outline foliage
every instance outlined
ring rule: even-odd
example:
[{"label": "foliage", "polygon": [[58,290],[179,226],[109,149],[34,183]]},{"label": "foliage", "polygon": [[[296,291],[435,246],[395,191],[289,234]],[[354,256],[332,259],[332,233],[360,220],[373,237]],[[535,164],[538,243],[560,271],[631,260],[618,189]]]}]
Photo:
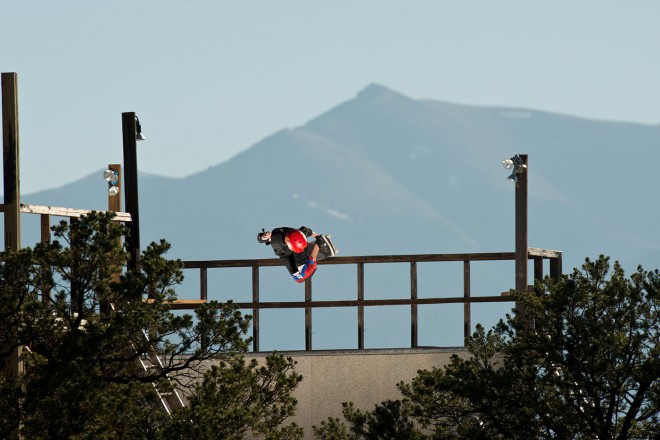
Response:
[{"label": "foliage", "polygon": [[352,403],[344,403],[342,413],[344,417],[350,424],[350,430],[336,418],[330,418],[326,421],[322,422],[320,427],[313,426],[314,435],[318,438],[329,440],[356,439],[365,439],[376,440],[381,439],[404,440],[414,440],[423,438],[419,432],[415,429],[414,424],[410,418],[409,407],[406,402],[387,400],[379,405],[371,412],[365,412],[355,408]]},{"label": "foliage", "polygon": [[[293,366],[280,356],[274,356],[264,368],[244,367],[252,376],[239,384],[222,382],[236,380],[236,376],[225,372],[226,367],[208,370],[208,360],[235,367],[251,341],[245,337],[251,317],[242,315],[233,303],[209,302],[195,310],[195,315],[173,313],[166,302],[176,299],[174,288],[182,279],[182,262],[163,258],[170,246],[164,241],[150,244],[141,254],[137,270],[121,273],[130,255],[120,246],[127,229],[111,221],[110,214],[93,213],[69,224],[63,222],[52,228],[56,239],[51,243],[39,243],[35,247],[2,254],[0,265],[0,366],[18,349],[23,349],[24,375],[0,375],[0,438],[19,433],[26,438],[101,438],[166,438],[168,426],[178,419],[168,419],[158,402],[155,384],[162,390],[173,385],[193,393],[189,397],[201,408],[214,385],[219,390],[225,387],[271,390],[272,398],[245,391],[243,401],[226,402],[223,412],[240,411],[248,404],[261,409],[231,426],[238,430],[261,430],[263,426],[276,426],[292,413],[295,402],[289,395],[300,378],[289,370]],[[163,368],[140,368],[139,361],[152,353],[158,354]],[[203,384],[216,377],[205,389],[194,386],[202,372],[206,375]],[[216,421],[220,425],[225,422],[220,416]]]},{"label": "foliage", "polygon": [[[585,264],[557,282],[548,278],[536,285],[534,292],[513,292],[522,313],[511,315],[487,333],[480,325],[467,344],[468,357],[462,358],[455,355],[446,367],[420,372],[411,382],[398,384],[403,397],[401,404],[410,407],[410,416],[421,428],[416,431],[422,438],[445,439],[549,439],[560,438],[583,439],[644,439],[660,437],[660,272],[639,269],[628,279],[617,262],[611,268],[608,257],[601,256],[597,261],[586,260]],[[314,431],[319,438],[373,438],[355,430],[363,421],[345,415],[354,436],[345,436],[346,430],[335,418]],[[386,401],[371,413],[371,418],[392,404]]]},{"label": "foliage", "polygon": [[265,435],[267,439],[292,439],[302,437],[302,430],[294,424],[280,428],[281,423],[294,412],[296,401],[289,393],[300,381],[302,377],[293,372],[295,362],[290,358],[272,355],[267,357],[265,365],[260,365],[253,359],[247,366],[243,358],[233,358],[212,367],[205,375],[203,381],[196,385],[196,391],[192,397],[188,406],[177,413],[174,420],[167,429],[168,438],[186,435],[192,438],[217,439],[242,439],[246,433]]}]

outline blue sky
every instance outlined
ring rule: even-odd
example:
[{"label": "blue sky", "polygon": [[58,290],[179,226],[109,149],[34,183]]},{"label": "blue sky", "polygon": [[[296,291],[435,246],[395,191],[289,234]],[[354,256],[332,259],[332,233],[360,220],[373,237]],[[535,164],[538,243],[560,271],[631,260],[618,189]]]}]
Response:
[{"label": "blue sky", "polygon": [[21,187],[23,194],[59,186],[122,161],[121,112],[136,111],[148,140],[137,145],[139,170],[180,178],[224,161],[279,129],[297,127],[349,98],[371,83],[378,83],[413,98],[427,98],[465,104],[523,107],[598,119],[660,124],[660,2],[651,0],[627,1],[590,0],[518,1],[418,0],[410,2],[379,0],[317,2],[285,0],[274,2],[208,0],[190,1],[153,0],[92,2],[79,0],[0,0],[0,71],[18,72],[21,156]]}]

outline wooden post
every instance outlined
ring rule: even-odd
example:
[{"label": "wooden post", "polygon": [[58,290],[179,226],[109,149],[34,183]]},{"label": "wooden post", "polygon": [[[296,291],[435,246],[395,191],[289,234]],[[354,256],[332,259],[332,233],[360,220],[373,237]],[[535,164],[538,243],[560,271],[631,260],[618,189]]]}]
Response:
[{"label": "wooden post", "polygon": [[204,268],[200,268],[200,300],[202,300],[206,301],[208,298],[208,273],[207,268],[203,267]]},{"label": "wooden post", "polygon": [[[411,304],[411,348],[418,348],[418,304]],[[410,278],[411,300],[415,300],[418,298],[417,287],[417,267],[416,262],[410,262]]]},{"label": "wooden post", "polygon": [[136,117],[134,112],[124,112],[122,116],[123,149],[125,180],[124,186],[125,192],[125,211],[131,214],[131,221],[129,225],[129,236],[127,240],[127,247],[130,257],[128,264],[128,270],[134,270],[137,268],[140,251],[140,233],[139,214],[138,191],[138,177],[136,143]]},{"label": "wooden post", "polygon": [[305,351],[312,351],[312,309],[310,304],[312,300],[312,279],[308,277],[305,281],[305,304],[306,302],[305,311]]},{"label": "wooden post", "polygon": [[[358,305],[358,349],[364,349],[364,336],[365,332],[364,323],[364,305]],[[359,303],[364,300],[364,263],[357,263],[357,298]]]},{"label": "wooden post", "polygon": [[[259,352],[260,349],[259,344],[259,313],[260,309],[255,307],[253,310],[253,352]],[[258,304],[260,299],[259,288],[259,266],[252,266],[252,301],[254,304]]]},{"label": "wooden post", "polygon": [[518,175],[515,191],[515,276],[516,280],[515,285],[516,290],[523,292],[527,290],[528,281],[528,272],[527,268],[528,260],[528,175],[529,171],[528,162],[528,156],[525,154],[519,154],[527,168]]},{"label": "wooden post", "polygon": [[[120,191],[115,195],[111,195],[108,192],[108,211],[113,212],[121,212],[122,192],[122,179],[121,164],[109,164],[108,169],[117,173],[117,180],[115,184]],[[110,303],[104,301],[99,304],[101,314],[102,313],[108,313],[111,309]],[[114,274],[113,279],[115,282],[119,282],[121,274],[121,270]],[[119,240],[119,244],[121,247],[121,237]]]},{"label": "wooden post", "polygon": [[17,73],[2,73],[2,110],[3,132],[3,165],[5,217],[5,249],[19,250],[21,246],[20,213],[20,174],[19,151],[19,130],[17,92]]},{"label": "wooden post", "polygon": [[552,279],[556,282],[559,282],[562,272],[562,258],[560,255],[559,257],[551,258],[550,261],[550,275]]},{"label": "wooden post", "polygon": [[467,340],[471,335],[471,304],[468,300],[471,296],[470,273],[470,261],[465,259],[464,264],[464,296],[465,300],[464,305],[464,345],[467,341]]},{"label": "wooden post", "polygon": [[112,212],[121,212],[122,191],[121,188],[122,183],[121,164],[109,164],[108,169],[113,171],[118,174],[118,179],[116,185],[120,189],[119,193],[113,196],[108,193],[108,210]]},{"label": "wooden post", "polygon": [[543,280],[544,273],[543,262],[543,257],[533,257],[534,267],[534,282]]},{"label": "wooden post", "polygon": [[45,243],[49,243],[51,241],[50,234],[50,214],[41,214],[40,217],[41,238],[41,242]]},{"label": "wooden post", "polygon": [[[19,133],[17,79],[17,73],[2,73],[1,79],[2,87],[2,113],[3,135],[3,160],[4,200],[5,250],[11,250],[18,251],[21,247],[20,208],[20,172],[19,149]],[[3,370],[12,375],[23,375],[24,369],[22,358],[22,347],[18,347],[10,356],[5,365],[0,366]]]}]

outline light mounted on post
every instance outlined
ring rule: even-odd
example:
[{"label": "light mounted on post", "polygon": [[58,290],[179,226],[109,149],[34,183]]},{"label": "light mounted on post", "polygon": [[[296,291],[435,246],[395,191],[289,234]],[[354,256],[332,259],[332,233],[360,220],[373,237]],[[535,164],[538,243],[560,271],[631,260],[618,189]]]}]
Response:
[{"label": "light mounted on post", "polygon": [[146,137],[142,134],[141,125],[137,116],[135,116],[136,126],[136,140],[140,141],[145,140],[146,140]]},{"label": "light mounted on post", "polygon": [[520,155],[516,154],[515,156],[508,159],[503,160],[502,163],[505,169],[513,169],[512,173],[507,179],[515,183],[519,182],[518,181],[518,176],[526,170],[527,166],[524,159]]},{"label": "light mounted on post", "polygon": [[103,172],[104,180],[108,182],[108,192],[109,196],[116,196],[119,192],[118,182],[119,178],[119,172],[108,169]]}]

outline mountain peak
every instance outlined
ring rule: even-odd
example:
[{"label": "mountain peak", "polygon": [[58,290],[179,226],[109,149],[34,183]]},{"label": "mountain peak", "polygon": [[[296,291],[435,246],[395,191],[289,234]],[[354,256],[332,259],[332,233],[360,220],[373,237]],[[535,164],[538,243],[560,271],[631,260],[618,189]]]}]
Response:
[{"label": "mountain peak", "polygon": [[393,90],[379,84],[372,83],[365,88],[357,94],[357,99],[365,99],[369,100],[373,99],[392,98],[394,97],[399,98],[410,99],[403,95]]}]

